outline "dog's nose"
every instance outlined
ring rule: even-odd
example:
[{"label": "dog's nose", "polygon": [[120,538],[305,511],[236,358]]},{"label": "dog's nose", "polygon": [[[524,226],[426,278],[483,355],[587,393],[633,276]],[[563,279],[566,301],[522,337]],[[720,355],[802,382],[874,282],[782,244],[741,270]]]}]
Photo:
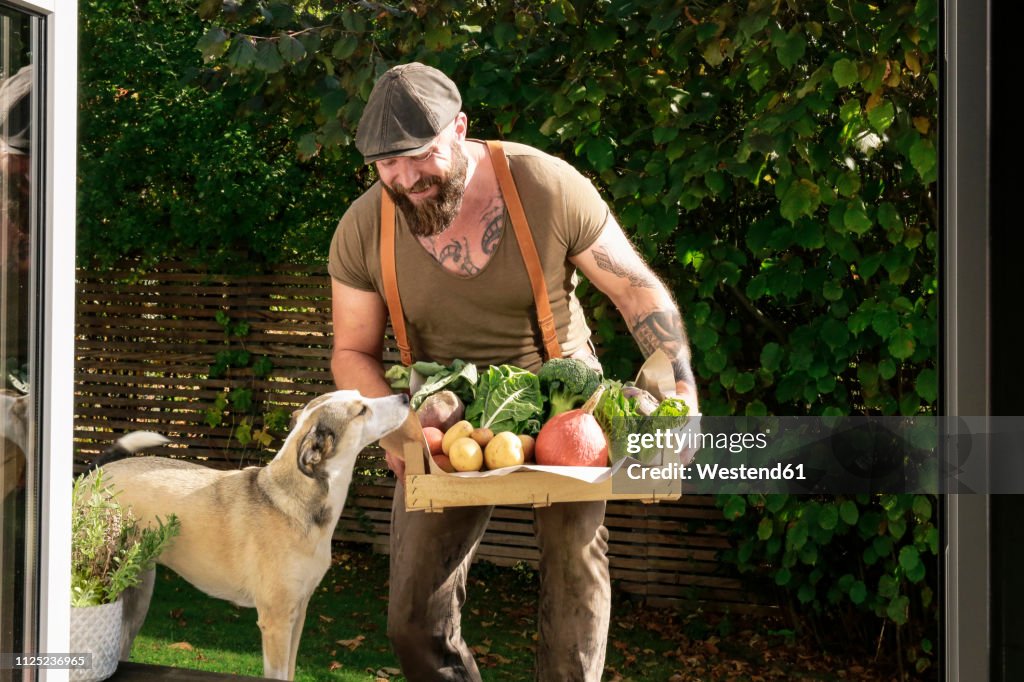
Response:
[{"label": "dog's nose", "polygon": [[410,404],[410,399],[408,395],[405,393],[400,393],[402,403],[406,405]]}]

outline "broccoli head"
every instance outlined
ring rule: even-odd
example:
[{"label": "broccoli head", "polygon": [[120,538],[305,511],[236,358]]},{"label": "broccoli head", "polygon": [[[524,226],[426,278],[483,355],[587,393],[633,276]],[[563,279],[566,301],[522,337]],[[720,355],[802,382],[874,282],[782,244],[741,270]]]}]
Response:
[{"label": "broccoli head", "polygon": [[538,374],[543,394],[548,398],[550,405],[548,418],[582,406],[597,388],[602,379],[601,373],[593,369],[582,360],[571,358],[559,358],[550,360],[543,364]]}]

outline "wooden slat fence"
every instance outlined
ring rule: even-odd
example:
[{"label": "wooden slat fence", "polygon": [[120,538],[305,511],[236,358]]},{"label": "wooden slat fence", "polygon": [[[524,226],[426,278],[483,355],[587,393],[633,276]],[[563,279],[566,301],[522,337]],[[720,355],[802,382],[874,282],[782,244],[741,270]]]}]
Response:
[{"label": "wooden slat fence", "polygon": [[[195,272],[179,264],[165,264],[155,271],[139,274],[126,271],[95,273],[80,270],[77,284],[75,433],[77,464],[83,465],[126,431],[145,429],[167,434],[174,442],[150,453],[201,459],[210,466],[229,467],[257,464],[272,456],[284,433],[278,433],[271,448],[243,447],[232,434],[240,419],[236,416],[211,426],[206,417],[218,395],[240,382],[253,393],[254,429],[262,427],[261,415],[275,409],[290,412],[333,386],[330,375],[330,284],[323,267],[291,266],[260,276],[226,276]],[[606,522],[610,535],[609,555],[612,575],[620,589],[655,603],[672,602],[742,610],[761,607],[765,600],[744,590],[738,578],[716,560],[716,553],[729,545],[712,523],[721,516],[709,497],[688,496],[678,502],[649,505],[637,502],[609,503]],[[336,535],[342,540],[367,543],[386,553],[393,483],[385,474],[381,452],[371,447],[363,457]],[[536,567],[539,557],[532,530],[533,512],[528,506],[497,507],[477,556],[504,566],[522,562]],[[210,368],[224,350],[249,352],[251,366],[259,357],[268,359],[273,369],[263,377],[250,366],[230,369],[228,378],[209,378]],[[229,325],[248,324],[244,334],[232,336],[224,331],[225,315]],[[392,341],[385,338],[385,362],[399,361]]]}]

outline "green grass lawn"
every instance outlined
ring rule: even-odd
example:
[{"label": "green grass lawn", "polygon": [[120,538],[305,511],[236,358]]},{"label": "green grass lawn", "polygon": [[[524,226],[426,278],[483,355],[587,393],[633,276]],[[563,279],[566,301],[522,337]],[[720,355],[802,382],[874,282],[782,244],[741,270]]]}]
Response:
[{"label": "green grass lawn", "polygon": [[[768,618],[741,618],[645,607],[616,593],[604,680],[608,682],[644,681],[689,682],[712,680],[755,682],[767,680],[880,680],[896,679],[853,652],[843,658],[826,654],[796,640],[778,622]],[[403,680],[386,638],[387,558],[359,546],[343,548],[311,601],[298,657],[296,680],[373,681],[380,679]],[[238,608],[200,593],[168,570],[161,568],[148,618],[132,652],[132,661],[255,676],[262,675],[262,658],[255,610]],[[524,681],[532,679],[537,585],[536,573],[526,567],[502,568],[480,562],[472,569],[463,635],[476,653],[484,681]]]}]

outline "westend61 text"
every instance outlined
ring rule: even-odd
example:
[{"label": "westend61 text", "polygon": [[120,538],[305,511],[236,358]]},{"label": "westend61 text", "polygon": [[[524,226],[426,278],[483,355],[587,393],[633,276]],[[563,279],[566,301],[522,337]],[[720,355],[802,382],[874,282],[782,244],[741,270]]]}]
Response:
[{"label": "westend61 text", "polygon": [[633,480],[716,480],[720,481],[743,480],[806,480],[803,464],[778,464],[766,467],[755,467],[744,465],[733,467],[724,467],[717,464],[704,464],[684,465],[673,463],[657,467],[646,467],[638,463],[627,466],[627,476]]}]

